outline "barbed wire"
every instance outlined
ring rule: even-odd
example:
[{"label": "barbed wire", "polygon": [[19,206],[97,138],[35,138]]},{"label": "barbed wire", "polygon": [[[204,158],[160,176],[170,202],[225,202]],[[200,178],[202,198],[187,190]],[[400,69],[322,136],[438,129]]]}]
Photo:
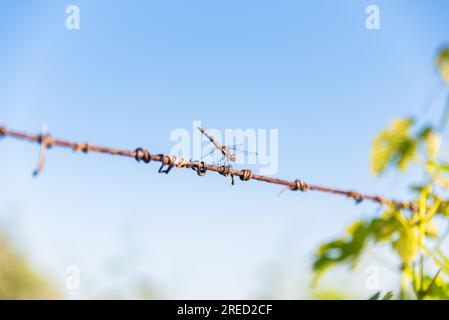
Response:
[{"label": "barbed wire", "polygon": [[207,163],[203,161],[194,161],[172,155],[156,154],[152,154],[147,150],[139,147],[132,151],[94,145],[86,142],[74,142],[53,138],[49,133],[31,134],[10,129],[0,125],[0,136],[14,138],[25,141],[34,142],[41,145],[39,160],[34,175],[38,175],[43,169],[45,164],[46,152],[49,148],[56,147],[68,148],[76,151],[80,151],[86,153],[94,152],[133,158],[139,162],[149,163],[153,161],[162,163],[158,173],[169,173],[172,168],[190,168],[196,171],[199,176],[204,176],[208,170],[218,173],[226,177],[231,176],[233,185],[235,176],[239,177],[241,181],[255,180],[273,184],[280,185],[285,187],[281,192],[286,190],[299,191],[316,191],[344,196],[355,200],[357,204],[364,200],[368,200],[383,205],[391,206],[400,209],[416,210],[417,206],[415,202],[403,201],[394,200],[380,195],[370,195],[355,191],[345,190],[310,184],[298,179],[291,181],[254,174],[251,170],[247,169],[237,170],[225,165],[221,166]]}]

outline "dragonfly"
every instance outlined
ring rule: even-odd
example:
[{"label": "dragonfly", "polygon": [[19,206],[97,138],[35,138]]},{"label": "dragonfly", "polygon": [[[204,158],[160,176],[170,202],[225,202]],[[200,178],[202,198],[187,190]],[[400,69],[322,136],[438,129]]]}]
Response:
[{"label": "dragonfly", "polygon": [[247,154],[253,154],[257,155],[257,152],[251,152],[237,148],[237,146],[231,146],[223,145],[220,143],[210,134],[204,129],[198,126],[198,130],[206,137],[210,140],[214,147],[211,151],[202,157],[203,158],[212,154],[217,150],[221,153],[222,159],[218,162],[224,162],[224,164],[230,167],[236,162],[237,157],[235,152],[241,152]]}]

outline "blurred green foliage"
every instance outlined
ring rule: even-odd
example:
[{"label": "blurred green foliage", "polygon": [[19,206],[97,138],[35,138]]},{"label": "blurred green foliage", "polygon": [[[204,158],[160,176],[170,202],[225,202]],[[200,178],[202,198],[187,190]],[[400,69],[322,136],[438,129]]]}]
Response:
[{"label": "blurred green foliage", "polygon": [[311,292],[311,298],[314,300],[348,300],[352,298],[351,296],[339,290],[327,289],[323,289],[319,290],[315,290]]},{"label": "blurred green foliage", "polygon": [[[447,196],[449,188],[449,163],[438,157],[445,124],[443,120],[443,126],[432,125],[419,125],[419,119],[408,118],[395,120],[375,138],[372,146],[371,163],[371,171],[378,176],[390,168],[404,172],[412,163],[422,172],[424,179],[420,184],[410,187],[415,194],[415,209],[407,209],[399,208],[392,203],[387,203],[380,215],[370,219],[356,221],[349,226],[343,236],[319,246],[315,253],[313,268],[317,282],[321,275],[331,268],[341,264],[349,264],[351,268],[355,267],[368,246],[386,244],[398,255],[402,279],[398,294],[393,297],[408,298],[410,291],[416,299],[449,299],[449,260],[439,247],[443,240],[435,222],[438,217],[449,222],[449,200]],[[444,48],[439,53],[436,60],[437,69],[443,81],[449,82],[449,48]],[[381,293],[377,293],[372,299],[381,299]],[[388,294],[383,299],[391,299],[394,294]],[[430,266],[424,262],[429,259],[434,263]],[[444,110],[442,118],[444,119],[449,110]]]},{"label": "blurred green foliage", "polygon": [[0,235],[0,299],[55,299],[60,297],[54,287],[46,277],[34,271],[24,257],[17,253],[15,251],[5,236]]},{"label": "blurred green foliage", "polygon": [[373,296],[368,299],[371,300],[391,300],[393,298],[394,294],[392,292],[388,292],[384,295],[382,296],[381,292],[378,292],[373,295]]},{"label": "blurred green foliage", "polygon": [[446,47],[441,50],[437,57],[436,61],[436,65],[437,69],[439,72],[441,77],[445,82],[449,82],[449,47]]},{"label": "blurred green foliage", "polygon": [[416,149],[418,142],[416,138],[410,136],[410,129],[413,125],[414,119],[410,118],[408,119],[398,119],[392,122],[391,126],[380,133],[378,137],[374,140],[372,155],[372,172],[375,174],[379,174],[383,172],[390,163],[394,163],[401,170],[405,169],[410,162],[416,157]]}]

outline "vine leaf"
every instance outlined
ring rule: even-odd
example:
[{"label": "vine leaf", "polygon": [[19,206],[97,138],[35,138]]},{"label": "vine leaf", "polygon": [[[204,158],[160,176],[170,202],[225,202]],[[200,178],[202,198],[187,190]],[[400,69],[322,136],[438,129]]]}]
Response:
[{"label": "vine leaf", "polygon": [[400,237],[393,243],[393,247],[398,254],[401,258],[402,262],[407,265],[414,259],[418,251],[419,245],[419,231],[417,227],[412,228],[408,228],[402,227],[400,233]]},{"label": "vine leaf", "polygon": [[435,62],[438,71],[440,75],[440,76],[444,82],[449,82],[449,47],[446,47],[441,50],[438,55]]},{"label": "vine leaf", "polygon": [[379,300],[381,296],[381,292],[376,292],[374,295],[369,298],[369,300]]},{"label": "vine leaf", "polygon": [[449,217],[449,201],[441,201],[441,202],[437,210],[437,214],[438,213],[446,217]]},{"label": "vine leaf", "polygon": [[410,136],[410,130],[414,123],[414,118],[409,118],[407,119],[400,119],[394,120],[388,128],[381,132],[375,140],[372,147],[371,164],[371,171],[376,175],[382,174],[389,165],[394,165],[401,170],[405,170],[412,160],[416,158],[418,139]]},{"label": "vine leaf", "polygon": [[428,161],[434,161],[436,158],[438,154],[441,144],[441,138],[439,134],[437,134],[431,126],[425,126],[418,134],[418,139],[426,144],[426,148]]},{"label": "vine leaf", "polygon": [[448,300],[449,298],[449,284],[444,281],[439,272],[435,276],[431,277],[426,275],[423,280],[424,290],[418,293],[418,299],[435,300],[435,299]]},{"label": "vine leaf", "polygon": [[352,269],[356,267],[361,254],[369,243],[373,241],[380,242],[391,240],[393,234],[399,232],[403,225],[398,221],[396,216],[401,213],[393,209],[387,209],[381,217],[374,218],[368,221],[360,220],[355,222],[348,227],[344,236],[335,240],[322,244],[316,251],[313,265],[313,269],[315,273],[314,284],[330,268],[341,263],[348,263]]},{"label": "vine leaf", "polygon": [[381,296],[381,292],[379,292],[375,293],[372,297],[369,298],[369,300],[390,300],[394,297],[393,292],[389,291],[391,292],[387,292],[382,298]]}]

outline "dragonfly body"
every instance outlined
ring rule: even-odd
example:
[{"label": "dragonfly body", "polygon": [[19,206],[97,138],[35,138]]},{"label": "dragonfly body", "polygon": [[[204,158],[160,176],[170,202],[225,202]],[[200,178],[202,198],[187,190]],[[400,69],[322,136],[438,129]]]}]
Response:
[{"label": "dragonfly body", "polygon": [[205,136],[214,144],[215,148],[221,152],[224,158],[225,159],[232,163],[236,161],[236,155],[232,152],[230,147],[223,145],[220,143],[211,135],[204,129],[198,126],[198,130]]}]

